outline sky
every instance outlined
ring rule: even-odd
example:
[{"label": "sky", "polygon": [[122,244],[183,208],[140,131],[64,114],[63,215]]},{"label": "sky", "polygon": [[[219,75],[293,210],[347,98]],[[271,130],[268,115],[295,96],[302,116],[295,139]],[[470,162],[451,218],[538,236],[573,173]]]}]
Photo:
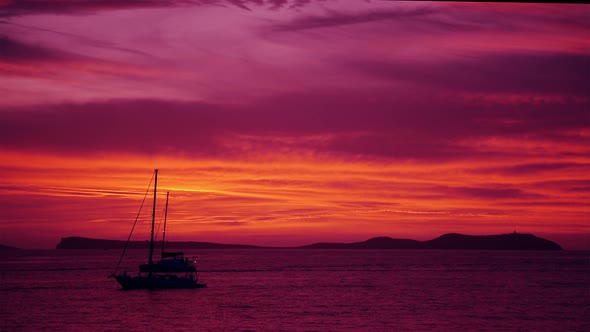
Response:
[{"label": "sky", "polygon": [[451,232],[476,235],[528,232],[557,242],[567,249],[590,249],[590,5],[565,4],[525,4],[320,0],[172,0],[164,1],[98,0],[22,1],[0,0],[0,243],[25,248],[54,248],[62,237],[77,236],[126,240],[136,216],[140,216],[132,240],[149,238],[151,200],[138,212],[154,169],[159,168],[158,224],[162,218],[166,191],[170,192],[167,239],[295,247],[316,242],[355,242],[378,236],[426,240]]}]

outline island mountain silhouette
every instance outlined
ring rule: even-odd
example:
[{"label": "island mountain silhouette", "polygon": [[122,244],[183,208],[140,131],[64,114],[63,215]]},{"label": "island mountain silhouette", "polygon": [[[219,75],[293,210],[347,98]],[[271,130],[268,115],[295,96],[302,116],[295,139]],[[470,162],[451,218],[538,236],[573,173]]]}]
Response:
[{"label": "island mountain silhouette", "polygon": [[8,246],[0,244],[0,251],[11,250],[18,250],[20,249],[15,247],[9,246]]},{"label": "island mountain silhouette", "polygon": [[[514,233],[495,235],[468,235],[453,233],[449,233],[428,241],[420,241],[409,239],[397,239],[389,237],[375,237],[362,242],[346,243],[330,243],[324,242],[290,248],[317,249],[446,249],[469,250],[562,250],[561,246],[549,240],[537,237],[531,234]],[[81,237],[65,237],[59,242],[55,249],[122,249],[127,241],[85,238]],[[233,244],[225,244],[205,242],[194,242],[167,242],[166,247],[170,249],[250,249],[273,248],[261,246]],[[129,249],[144,249],[149,247],[149,241],[130,241],[128,245]],[[161,245],[161,241],[155,245]]]}]

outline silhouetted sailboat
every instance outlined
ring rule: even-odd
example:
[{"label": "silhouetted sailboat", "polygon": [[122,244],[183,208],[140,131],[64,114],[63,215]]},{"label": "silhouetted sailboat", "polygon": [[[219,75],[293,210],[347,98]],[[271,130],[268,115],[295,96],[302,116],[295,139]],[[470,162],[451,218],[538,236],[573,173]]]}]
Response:
[{"label": "silhouetted sailboat", "polygon": [[166,204],[164,218],[164,224],[162,242],[161,258],[158,262],[143,264],[139,267],[141,272],[172,272],[176,273],[187,272],[196,272],[196,268],[194,265],[194,260],[192,261],[185,257],[183,252],[167,252],[164,250],[165,246],[165,241],[167,220],[169,193],[167,191],[166,200]]},{"label": "silhouetted sailboat", "polygon": [[151,232],[149,255],[149,260],[147,264],[141,264],[139,267],[139,273],[135,276],[131,276],[124,272],[120,274],[114,273],[113,276],[122,287],[124,289],[159,289],[182,288],[205,288],[207,284],[199,283],[197,270],[193,263],[186,258],[182,252],[164,252],[165,234],[169,194],[167,194],[164,228],[162,247],[161,258],[158,262],[154,263],[153,258],[154,247],[155,243],[154,238],[154,232],[157,188],[158,170],[154,170],[154,192],[152,213]]}]

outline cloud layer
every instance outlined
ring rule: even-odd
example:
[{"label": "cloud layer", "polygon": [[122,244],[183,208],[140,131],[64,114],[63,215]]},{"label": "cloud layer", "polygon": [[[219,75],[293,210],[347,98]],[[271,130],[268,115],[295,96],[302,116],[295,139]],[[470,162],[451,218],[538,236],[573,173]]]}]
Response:
[{"label": "cloud layer", "polygon": [[6,212],[0,223],[0,242],[6,242],[32,227],[42,230],[29,244],[70,235],[123,237],[152,168],[162,168],[163,186],[172,191],[178,230],[187,239],[202,238],[213,241],[273,244],[302,244],[319,240],[357,240],[374,235],[427,238],[449,231],[485,234],[517,230],[579,240],[590,232],[586,221],[590,167],[590,51],[588,14],[577,5],[485,4],[449,4],[404,2],[308,1],[202,1],[63,1],[59,2],[23,1],[0,5],[0,161],[0,204]]}]

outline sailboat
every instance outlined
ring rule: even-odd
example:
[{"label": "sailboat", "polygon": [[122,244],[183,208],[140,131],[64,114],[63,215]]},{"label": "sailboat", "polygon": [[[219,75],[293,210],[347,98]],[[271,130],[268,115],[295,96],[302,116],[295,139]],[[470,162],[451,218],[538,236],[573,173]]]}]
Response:
[{"label": "sailboat", "polygon": [[154,186],[151,229],[151,232],[148,263],[139,265],[139,273],[135,276],[131,276],[125,272],[118,274],[115,272],[112,276],[121,286],[124,290],[131,289],[163,289],[186,288],[203,288],[207,285],[203,283],[199,283],[197,270],[193,262],[184,257],[182,252],[164,252],[166,222],[167,218],[168,202],[169,193],[167,193],[163,238],[162,243],[161,259],[157,262],[153,260],[155,243],[154,238],[154,232],[156,208],[157,183],[158,177],[158,168],[154,172]]},{"label": "sailboat", "polygon": [[165,242],[167,219],[169,195],[167,191],[166,199],[166,203],[164,217],[164,223],[161,253],[161,258],[158,262],[154,263],[141,264],[139,267],[141,272],[173,272],[177,273],[186,272],[196,272],[196,268],[194,265],[194,260],[192,261],[185,257],[183,252],[165,252]]}]

